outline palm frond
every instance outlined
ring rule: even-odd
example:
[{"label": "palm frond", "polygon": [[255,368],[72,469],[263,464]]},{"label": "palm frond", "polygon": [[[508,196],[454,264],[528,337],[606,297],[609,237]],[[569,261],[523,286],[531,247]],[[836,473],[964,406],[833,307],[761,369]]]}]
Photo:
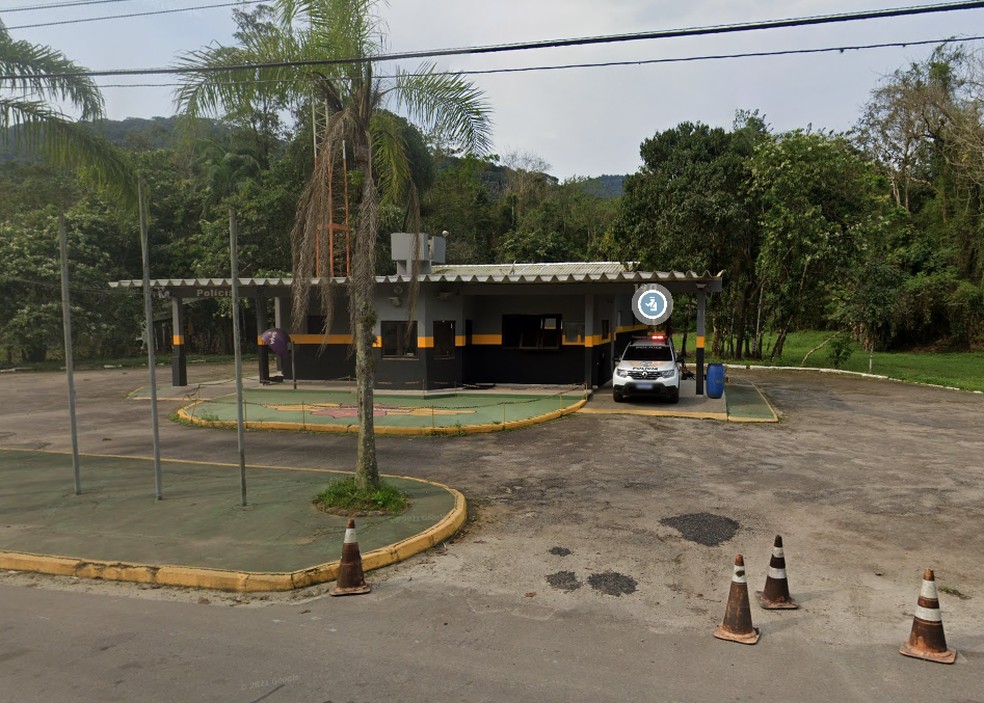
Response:
[{"label": "palm frond", "polygon": [[85,69],[67,58],[63,53],[45,45],[36,45],[29,42],[12,40],[7,30],[0,25],[0,72],[11,77],[5,80],[5,88],[21,92],[23,99],[67,101],[80,112],[79,118],[84,121],[100,118],[104,113],[104,103],[95,81],[90,77],[80,75]]},{"label": "palm frond", "polygon": [[371,123],[373,168],[378,185],[382,205],[392,204],[403,205],[408,186],[411,182],[411,169],[406,142],[403,133],[403,126],[389,113],[380,111],[374,114]]},{"label": "palm frond", "polygon": [[39,156],[54,166],[79,172],[86,181],[106,191],[129,207],[136,207],[136,177],[132,167],[122,151],[93,132],[88,125],[75,122],[42,102],[0,98],[0,130],[5,140],[11,139],[15,147],[25,152]]},{"label": "palm frond", "polygon": [[[347,58],[363,58],[379,54],[383,46],[385,25],[377,11],[378,0],[280,0],[278,8],[284,21],[306,24],[303,30],[312,53],[318,56],[342,59]],[[359,63],[340,68],[346,73],[358,72]]]},{"label": "palm frond", "polygon": [[399,70],[391,91],[399,108],[405,110],[409,118],[429,130],[437,133],[472,153],[485,153],[491,148],[491,107],[480,90],[461,76],[435,73],[435,64],[425,64],[412,74]]},{"label": "palm frond", "polygon": [[257,108],[261,100],[273,98],[289,102],[299,93],[298,85],[313,80],[315,73],[304,67],[280,66],[218,70],[224,67],[279,63],[295,61],[303,58],[303,51],[292,34],[281,31],[238,47],[215,45],[182,53],[178,56],[177,65],[181,69],[195,68],[203,70],[190,73],[181,73],[181,86],[175,90],[174,98],[178,111],[190,117],[202,117]]}]

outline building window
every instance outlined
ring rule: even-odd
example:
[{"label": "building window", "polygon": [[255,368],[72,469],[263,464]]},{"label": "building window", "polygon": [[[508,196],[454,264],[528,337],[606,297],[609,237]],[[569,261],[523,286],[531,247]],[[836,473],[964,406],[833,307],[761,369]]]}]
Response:
[{"label": "building window", "polygon": [[455,330],[454,321],[435,321],[433,334],[434,340],[434,355],[436,359],[452,359],[455,355]]},{"label": "building window", "polygon": [[535,350],[556,350],[561,348],[562,323],[560,315],[504,315],[502,319],[502,344],[503,348]]},{"label": "building window", "polygon": [[382,353],[383,358],[415,358],[417,354],[417,321],[408,323],[404,321],[381,321]]}]

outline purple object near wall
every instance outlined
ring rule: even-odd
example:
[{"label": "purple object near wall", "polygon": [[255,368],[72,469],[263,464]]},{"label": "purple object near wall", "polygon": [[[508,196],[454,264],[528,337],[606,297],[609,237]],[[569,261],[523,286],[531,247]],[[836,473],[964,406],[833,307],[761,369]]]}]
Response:
[{"label": "purple object near wall", "polygon": [[273,328],[263,332],[260,336],[263,341],[268,347],[272,351],[283,361],[287,361],[289,354],[289,348],[290,338],[288,333],[279,328]]}]

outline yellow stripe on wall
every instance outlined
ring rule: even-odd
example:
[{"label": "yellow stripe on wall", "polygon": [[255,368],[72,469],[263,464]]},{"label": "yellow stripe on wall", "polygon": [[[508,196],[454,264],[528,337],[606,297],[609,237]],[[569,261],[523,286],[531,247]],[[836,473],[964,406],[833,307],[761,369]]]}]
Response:
[{"label": "yellow stripe on wall", "polygon": [[[292,334],[290,336],[291,341],[295,344],[301,344],[310,345],[314,344],[321,345],[324,340],[324,335],[320,334]],[[346,345],[351,344],[353,339],[352,334],[329,334],[327,340],[327,344]]]},{"label": "yellow stripe on wall", "polygon": [[498,334],[472,334],[472,343],[475,345],[502,345],[502,337]]},{"label": "yellow stripe on wall", "polygon": [[418,336],[417,340],[417,344],[418,348],[434,348],[434,341],[433,337]]},{"label": "yellow stripe on wall", "polygon": [[462,347],[466,346],[466,335],[456,335],[455,340],[455,347]]}]

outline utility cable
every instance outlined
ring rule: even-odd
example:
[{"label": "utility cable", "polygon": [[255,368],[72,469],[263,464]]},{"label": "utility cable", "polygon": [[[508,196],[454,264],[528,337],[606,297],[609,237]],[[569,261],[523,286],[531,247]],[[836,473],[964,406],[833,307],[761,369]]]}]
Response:
[{"label": "utility cable", "polygon": [[[976,36],[904,41],[814,48],[767,51],[636,60],[629,60],[521,67],[451,71],[436,71],[425,74],[407,73],[403,76],[446,75],[482,75],[592,68],[646,65],[751,58],[763,58],[792,55],[804,55],[824,53],[837,53],[886,48],[902,48],[918,46],[984,41],[984,35]],[[112,88],[136,88],[181,87],[183,83],[172,82],[166,83],[122,84],[98,84],[99,89]],[[298,82],[306,79],[296,77],[266,79],[254,79],[231,82],[237,85]],[[376,76],[382,79],[391,79],[397,76]]]},{"label": "utility cable", "polygon": [[24,6],[8,8],[2,10],[3,14],[30,11],[41,11],[54,9],[95,5],[124,2],[132,2],[135,0],[76,0],[72,2],[63,2],[29,6]]},{"label": "utility cable", "polygon": [[[540,49],[620,43],[633,41],[716,35],[745,32],[901,17],[984,8],[984,0],[971,1],[876,10],[734,24],[661,30],[637,33],[620,34],[455,48],[400,52],[373,56],[255,63],[220,66],[175,66],[171,67],[68,72],[46,74],[47,78],[90,77],[138,75],[176,75],[278,68],[373,63],[411,59],[464,55],[476,55]],[[19,75],[1,75],[0,80],[21,79]],[[227,3],[235,6],[244,3]],[[243,0],[250,3],[257,0]]]},{"label": "utility cable", "polygon": [[81,18],[40,23],[20,25],[7,27],[8,31],[13,30],[39,28],[63,25],[68,25],[119,19],[126,19],[185,12],[246,5],[257,4],[266,0],[239,0],[237,1],[206,5],[122,14],[85,18]]}]

